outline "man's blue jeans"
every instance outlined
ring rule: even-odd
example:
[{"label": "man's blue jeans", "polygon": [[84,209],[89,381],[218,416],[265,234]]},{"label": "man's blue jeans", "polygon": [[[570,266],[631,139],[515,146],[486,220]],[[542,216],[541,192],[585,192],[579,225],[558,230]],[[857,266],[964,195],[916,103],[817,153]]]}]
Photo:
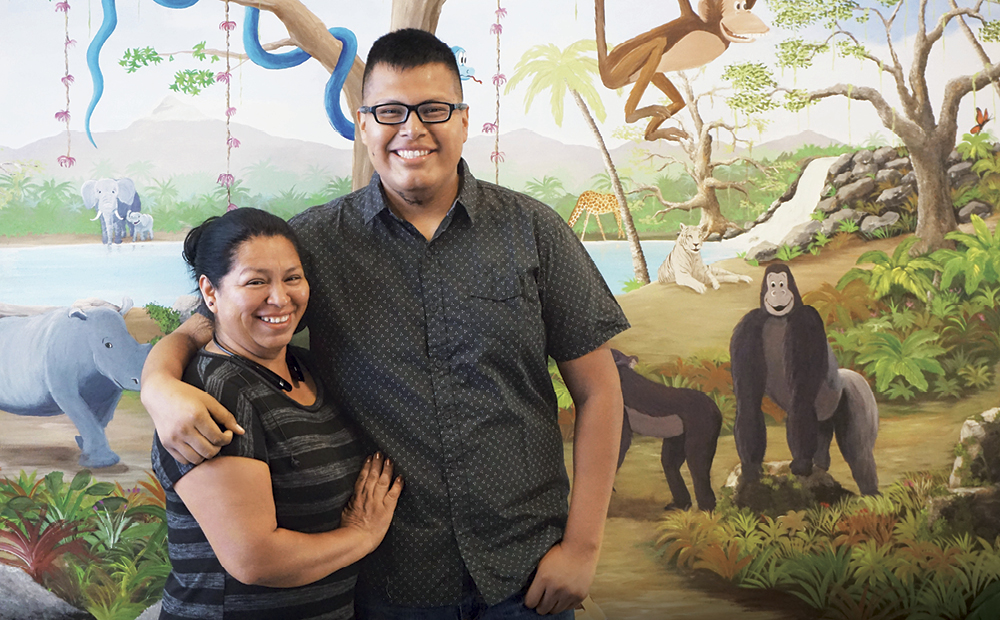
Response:
[{"label": "man's blue jeans", "polygon": [[463,585],[462,599],[460,604],[440,607],[416,607],[396,606],[384,601],[356,599],[356,613],[358,620],[541,620],[573,620],[575,612],[571,609],[557,615],[541,615],[523,604],[528,587],[496,605],[488,606],[470,578]]}]

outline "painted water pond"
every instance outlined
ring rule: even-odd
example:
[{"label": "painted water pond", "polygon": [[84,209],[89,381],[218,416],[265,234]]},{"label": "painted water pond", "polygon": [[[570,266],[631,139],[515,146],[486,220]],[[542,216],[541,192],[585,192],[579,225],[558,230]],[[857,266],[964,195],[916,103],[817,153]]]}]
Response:
[{"label": "painted water pond", "polygon": [[[28,247],[0,248],[0,303],[27,305],[69,305],[79,299],[95,297],[116,303],[127,295],[139,306],[150,302],[168,306],[172,305],[178,296],[192,293],[193,286],[181,256],[181,242],[147,242],[114,246],[110,250],[99,244],[55,245]],[[619,295],[628,280],[635,279],[628,243],[624,241],[585,242],[586,247],[613,292]],[[655,279],[656,269],[672,249],[674,241],[644,241],[642,245],[651,278]],[[707,242],[701,250],[706,263],[736,256],[736,249]]]}]

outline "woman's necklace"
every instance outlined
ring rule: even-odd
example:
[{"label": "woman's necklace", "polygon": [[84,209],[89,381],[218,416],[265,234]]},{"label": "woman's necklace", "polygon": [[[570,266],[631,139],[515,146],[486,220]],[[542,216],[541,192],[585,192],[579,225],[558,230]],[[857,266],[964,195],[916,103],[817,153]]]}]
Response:
[{"label": "woman's necklace", "polygon": [[[276,373],[255,361],[235,353],[223,346],[213,334],[213,341],[218,348],[230,356],[236,362],[262,375],[264,379],[278,388],[286,392],[292,392],[293,385]],[[286,348],[286,361],[291,377],[296,384],[305,380],[304,374],[296,359],[287,346]]]}]

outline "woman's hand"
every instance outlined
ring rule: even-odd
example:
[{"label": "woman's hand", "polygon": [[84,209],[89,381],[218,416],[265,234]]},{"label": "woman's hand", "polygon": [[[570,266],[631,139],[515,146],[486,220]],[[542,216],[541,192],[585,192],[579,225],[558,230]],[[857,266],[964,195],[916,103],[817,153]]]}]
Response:
[{"label": "woman's hand", "polygon": [[356,481],[354,494],[342,512],[341,527],[354,529],[361,533],[370,546],[364,553],[370,553],[380,544],[388,529],[399,497],[403,488],[402,477],[397,477],[393,480],[393,467],[391,461],[378,452],[367,459]]}]

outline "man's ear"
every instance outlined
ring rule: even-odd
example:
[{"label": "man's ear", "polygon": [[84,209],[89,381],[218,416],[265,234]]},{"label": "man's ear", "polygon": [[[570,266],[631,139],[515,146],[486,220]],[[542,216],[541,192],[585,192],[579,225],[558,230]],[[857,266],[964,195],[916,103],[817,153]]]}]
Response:
[{"label": "man's ear", "polygon": [[367,145],[365,129],[368,115],[363,113],[359,111],[356,111],[357,127],[357,134],[360,138],[363,144]]}]

